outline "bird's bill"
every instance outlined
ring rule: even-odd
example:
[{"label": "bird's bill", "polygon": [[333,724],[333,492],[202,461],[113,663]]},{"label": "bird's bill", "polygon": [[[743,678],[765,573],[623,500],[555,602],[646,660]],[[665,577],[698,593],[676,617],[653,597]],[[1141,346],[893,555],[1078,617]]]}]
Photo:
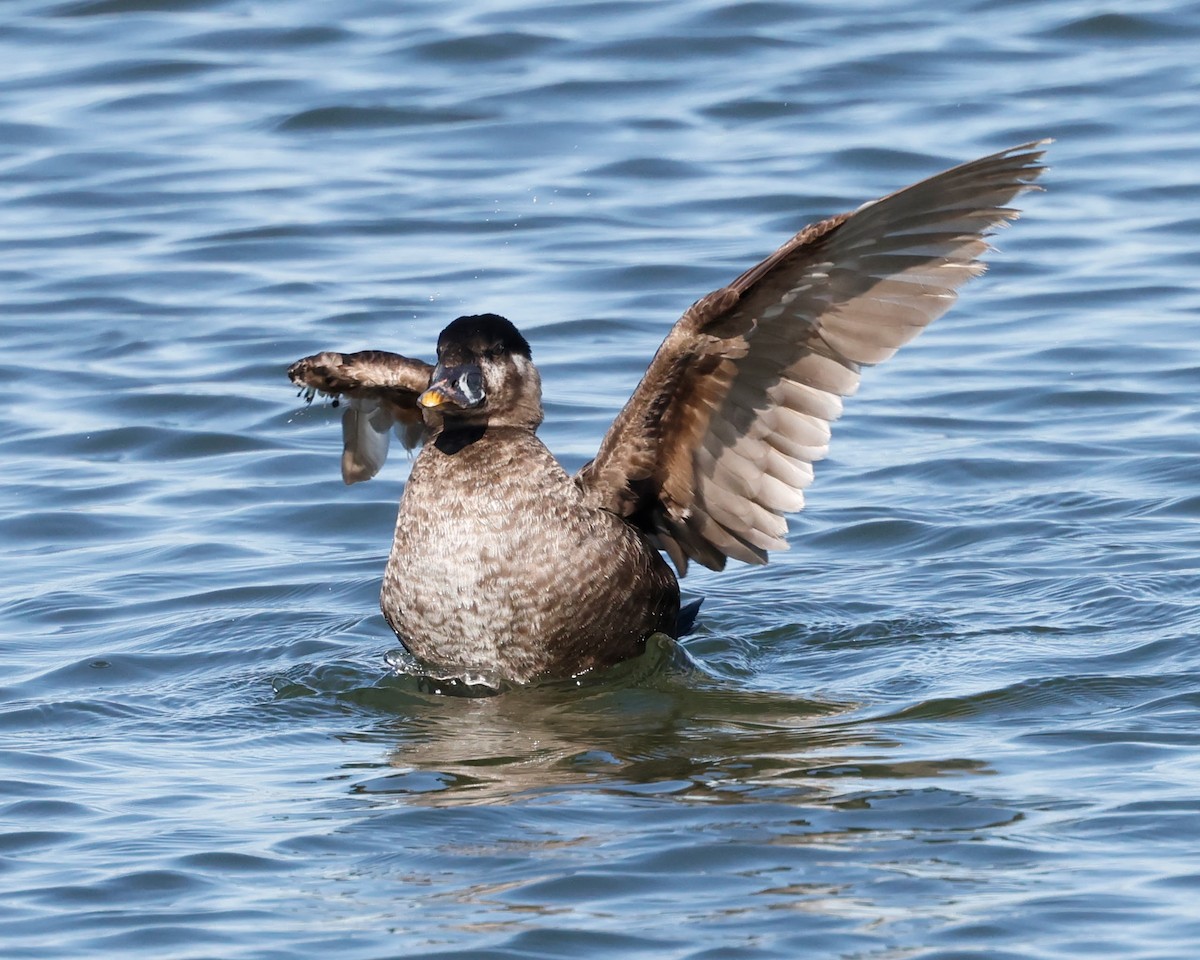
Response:
[{"label": "bird's bill", "polygon": [[440,364],[435,368],[430,385],[418,398],[418,402],[422,407],[434,409],[449,407],[468,409],[478,406],[485,398],[482,379],[482,373],[478,365],[470,363],[452,367],[444,367]]}]

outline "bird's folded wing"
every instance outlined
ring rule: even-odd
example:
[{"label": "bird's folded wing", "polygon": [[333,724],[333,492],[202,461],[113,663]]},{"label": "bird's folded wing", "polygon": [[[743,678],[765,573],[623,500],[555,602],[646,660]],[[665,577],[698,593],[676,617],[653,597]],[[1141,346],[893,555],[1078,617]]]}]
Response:
[{"label": "bird's folded wing", "polygon": [[341,475],[347,484],[369,479],[377,473],[385,461],[392,427],[409,450],[424,438],[424,425],[416,397],[428,387],[433,367],[425,362],[382,351],[365,351],[349,354],[326,352],[304,358],[291,365],[287,376],[300,387],[309,402],[318,393],[347,401],[342,423],[344,446]]},{"label": "bird's folded wing", "polygon": [[1042,173],[1043,141],[1019,146],[951,169],[846,214],[809,226],[733,283],[697,301],[672,328],[640,383],[606,434],[596,457],[576,478],[588,500],[625,517],[645,531],[685,573],[688,557],[717,570],[730,558],[765,564],[768,550],[787,549],[785,514],[801,509],[814,462],[827,455],[831,423],[841,414],[842,398],[856,392],[862,367],[884,361],[954,303],[956,288],[985,269],[979,258],[989,247],[984,237],[1018,215],[1008,204]]}]

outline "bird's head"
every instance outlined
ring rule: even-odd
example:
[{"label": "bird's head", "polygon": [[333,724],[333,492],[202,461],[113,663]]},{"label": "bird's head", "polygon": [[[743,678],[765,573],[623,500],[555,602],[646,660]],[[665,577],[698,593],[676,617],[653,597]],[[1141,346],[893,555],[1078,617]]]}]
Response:
[{"label": "bird's head", "polygon": [[441,332],[437,347],[437,362],[428,387],[417,399],[428,420],[497,426],[537,426],[542,420],[540,377],[532,362],[529,344],[512,323],[495,313],[458,317]]}]

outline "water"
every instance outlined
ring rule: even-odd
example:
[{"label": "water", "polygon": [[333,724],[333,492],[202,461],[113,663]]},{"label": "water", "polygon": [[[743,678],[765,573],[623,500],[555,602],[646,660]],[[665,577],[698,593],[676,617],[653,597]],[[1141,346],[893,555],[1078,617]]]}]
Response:
[{"label": "water", "polygon": [[[1200,679],[1197,269],[1200,5],[1174,0],[1112,6],[1081,2],[502,2],[7,0],[0,29],[0,370],[9,388],[1,413],[0,952],[6,957],[377,958],[1193,958],[1200,938]],[[958,307],[892,362],[863,378],[784,554],[767,567],[694,572],[684,590],[708,597],[684,664],[666,647],[586,688],[554,687],[479,701],[434,695],[385,667],[395,643],[375,604],[406,460],[397,456],[373,482],[345,489],[337,474],[337,410],[299,403],[283,377],[289,361],[321,348],[385,347],[427,357],[438,330],[460,312],[500,311],[531,338],[549,399],[544,437],[572,469],[588,459],[670,323],[697,296],[725,282],[803,224],[972,157],[1039,136],[1056,136],[1050,176]]]}]

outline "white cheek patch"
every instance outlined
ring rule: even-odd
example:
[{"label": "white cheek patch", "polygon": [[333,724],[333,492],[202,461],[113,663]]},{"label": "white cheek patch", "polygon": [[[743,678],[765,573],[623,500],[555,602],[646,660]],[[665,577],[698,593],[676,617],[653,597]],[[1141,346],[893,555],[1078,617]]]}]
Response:
[{"label": "white cheek patch", "polygon": [[540,387],[540,377],[531,360],[519,354],[514,354],[510,357],[515,371],[517,383],[527,385],[536,384]]}]

